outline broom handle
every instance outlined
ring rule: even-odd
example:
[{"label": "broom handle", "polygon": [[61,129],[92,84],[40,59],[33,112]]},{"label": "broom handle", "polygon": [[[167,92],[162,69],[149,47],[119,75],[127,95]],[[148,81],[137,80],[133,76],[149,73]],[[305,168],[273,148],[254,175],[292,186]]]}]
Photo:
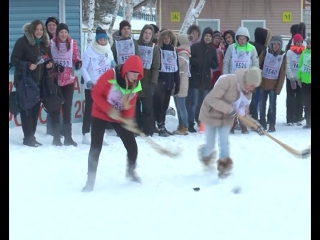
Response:
[{"label": "broom handle", "polygon": [[[298,150],[296,150],[284,143],[279,140],[273,136],[271,135],[267,132],[263,130],[262,129],[263,134],[267,136],[276,142],[287,150],[291,152],[295,152]],[[238,118],[246,124],[256,129],[259,127],[254,123],[242,116],[238,114],[237,113]]]}]

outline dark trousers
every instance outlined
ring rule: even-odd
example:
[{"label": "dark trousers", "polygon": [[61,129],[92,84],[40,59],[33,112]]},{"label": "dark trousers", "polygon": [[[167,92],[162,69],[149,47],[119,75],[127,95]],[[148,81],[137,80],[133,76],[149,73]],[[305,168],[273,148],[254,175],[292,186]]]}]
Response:
[{"label": "dark trousers", "polygon": [[153,104],[153,96],[149,96],[151,97],[138,97],[136,105],[136,120],[139,127],[143,129],[143,131],[146,135],[150,135],[152,136],[154,132],[154,123]]},{"label": "dark trousers", "polygon": [[286,90],[287,94],[286,105],[286,117],[287,123],[292,123],[301,122],[302,120],[303,108],[302,91],[301,87],[297,84],[296,90],[291,88],[290,80],[288,78],[286,81]]},{"label": "dark trousers", "polygon": [[24,135],[24,142],[29,143],[31,143],[35,141],[35,136],[34,136],[36,131],[39,113],[40,106],[40,102],[38,102],[35,106],[30,109],[25,111],[21,111],[20,115],[22,128]]},{"label": "dark trousers", "polygon": [[311,82],[310,84],[302,83],[302,95],[304,108],[305,114],[306,124],[309,126],[311,126]]},{"label": "dark trousers", "polygon": [[156,88],[155,94],[153,97],[154,115],[157,122],[158,127],[160,128],[165,126],[166,112],[169,106],[171,94],[171,90],[163,90],[159,88]]},{"label": "dark trousers", "polygon": [[61,118],[60,109],[57,109],[57,110],[50,112],[51,124],[51,133],[50,133],[54,138],[54,140],[56,140],[60,139],[61,129],[61,124],[60,120]]},{"label": "dark trousers", "polygon": [[74,83],[68,85],[60,87],[65,101],[63,105],[62,104],[63,123],[63,134],[65,138],[70,139],[71,137],[72,126],[71,119],[71,113],[73,100],[74,88]]},{"label": "dark trousers", "polygon": [[92,106],[93,100],[91,94],[91,90],[87,89],[84,90],[85,96],[85,104],[83,120],[82,129],[82,133],[83,135],[90,132],[91,122],[91,118]]},{"label": "dark trousers", "polygon": [[250,103],[249,110],[250,108],[250,114],[253,119],[258,120],[259,118],[258,114],[259,110],[259,95],[260,87],[258,87],[258,89],[257,87],[253,93],[252,98],[252,99]]},{"label": "dark trousers", "polygon": [[[88,175],[96,173],[100,154],[102,149],[103,139],[107,122],[98,118],[92,117],[91,122],[91,142],[88,159]],[[123,143],[127,151],[127,156],[128,164],[135,165],[138,153],[138,149],[135,137],[133,133],[123,128],[121,124],[112,122],[111,124]]]},{"label": "dark trousers", "polygon": [[260,95],[259,107],[260,109],[260,122],[262,125],[266,125],[267,121],[266,120],[266,106],[268,98],[269,96],[269,107],[268,114],[269,124],[274,126],[276,123],[276,110],[277,94],[276,94],[274,89],[272,90],[268,90],[260,89],[259,95]]}]

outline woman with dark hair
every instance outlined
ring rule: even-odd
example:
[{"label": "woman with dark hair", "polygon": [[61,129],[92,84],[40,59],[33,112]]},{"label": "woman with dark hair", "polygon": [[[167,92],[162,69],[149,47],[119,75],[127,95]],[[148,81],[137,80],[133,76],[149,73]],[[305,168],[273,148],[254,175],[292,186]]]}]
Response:
[{"label": "woman with dark hair", "polygon": [[[50,48],[50,40],[43,22],[39,20],[35,20],[30,23],[28,23],[23,26],[24,36],[18,39],[15,44],[11,56],[11,65],[15,66],[14,79],[14,86],[16,86],[17,82],[21,81],[22,71],[20,64],[24,61],[28,62],[28,68],[34,81],[35,81],[41,89],[42,83],[47,74],[46,71],[53,71],[53,66]],[[23,134],[24,132],[23,144],[32,147],[37,147],[43,145],[36,140],[35,136],[40,106],[40,101],[30,109],[20,112]]]},{"label": "woman with dark hair", "polygon": [[[56,35],[51,41],[51,50],[53,58],[55,65],[55,69],[57,73],[58,83],[65,101],[62,106],[63,120],[63,125],[64,145],[68,146],[72,145],[76,147],[77,143],[73,141],[71,134],[72,131],[71,116],[74,88],[74,79],[75,79],[73,66],[77,70],[81,69],[82,63],[80,56],[80,52],[76,40],[72,39],[69,35],[69,31],[68,26],[64,23],[60,23],[57,27],[56,31]],[[58,110],[56,114],[52,114],[52,122],[54,130],[53,144],[57,146],[61,146],[59,123],[59,113]]]}]

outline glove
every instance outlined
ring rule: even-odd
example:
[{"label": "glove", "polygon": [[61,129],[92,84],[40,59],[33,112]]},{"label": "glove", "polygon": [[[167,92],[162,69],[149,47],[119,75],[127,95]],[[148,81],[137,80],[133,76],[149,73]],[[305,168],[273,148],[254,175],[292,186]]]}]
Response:
[{"label": "glove", "polygon": [[148,88],[147,93],[152,96],[154,95],[156,84],[151,82],[150,81]]},{"label": "glove", "polygon": [[263,131],[264,131],[263,127],[259,124],[257,124],[257,130],[256,128],[257,133],[261,136],[264,135]]},{"label": "glove", "polygon": [[227,114],[229,116],[235,117],[237,113],[234,109],[233,111]]},{"label": "glove", "polygon": [[82,61],[80,60],[76,62],[75,65],[75,69],[78,70],[82,67]]},{"label": "glove", "polygon": [[178,87],[176,84],[174,92],[174,96],[178,94],[180,89],[180,88],[179,84]]},{"label": "glove", "polygon": [[90,90],[93,88],[94,84],[91,80],[87,82],[86,85],[87,89],[91,89]]},{"label": "glove", "polygon": [[116,64],[115,60],[112,60],[111,63],[111,68],[113,68],[117,65]]},{"label": "glove", "polygon": [[57,63],[55,63],[54,66],[55,71],[59,73],[65,72],[64,71],[64,66],[61,65]]},{"label": "glove", "polygon": [[294,80],[290,80],[290,84],[292,89],[295,90],[297,87],[297,82]]},{"label": "glove", "polygon": [[112,108],[107,114],[112,118],[116,120],[120,120],[121,118],[121,114],[119,110],[113,107]]}]

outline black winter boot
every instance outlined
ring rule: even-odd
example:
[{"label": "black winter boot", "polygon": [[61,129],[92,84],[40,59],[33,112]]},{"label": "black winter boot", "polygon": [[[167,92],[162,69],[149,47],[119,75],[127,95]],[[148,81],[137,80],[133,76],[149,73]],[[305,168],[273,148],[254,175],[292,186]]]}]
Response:
[{"label": "black winter boot", "polygon": [[65,137],[64,141],[64,145],[67,146],[71,146],[71,145],[75,147],[77,147],[77,143],[72,139],[71,132],[72,130],[71,123],[67,124],[64,123],[63,126],[64,137]]},{"label": "black winter boot", "polygon": [[62,146],[61,138],[60,137],[60,126],[57,124],[53,124],[52,128],[52,132],[51,132],[53,136],[53,140],[52,144],[55,146]]},{"label": "black winter boot", "polygon": [[194,127],[195,123],[193,122],[191,123],[189,123],[188,130],[188,131],[192,133],[196,133],[197,131]]},{"label": "black winter boot", "polygon": [[171,135],[167,132],[167,131],[165,127],[165,124],[163,123],[159,123],[157,124],[158,126],[159,132],[159,136],[163,137],[167,137]]}]

